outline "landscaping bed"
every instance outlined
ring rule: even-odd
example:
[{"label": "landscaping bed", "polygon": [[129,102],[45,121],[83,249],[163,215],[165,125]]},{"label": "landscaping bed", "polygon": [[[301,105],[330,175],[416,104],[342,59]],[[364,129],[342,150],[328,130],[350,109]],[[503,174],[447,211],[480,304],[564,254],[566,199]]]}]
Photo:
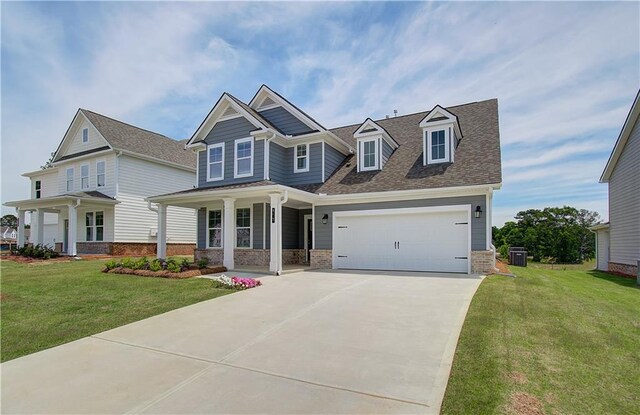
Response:
[{"label": "landscaping bed", "polygon": [[196,266],[190,266],[189,269],[176,273],[167,270],[155,271],[144,269],[134,269],[122,267],[118,267],[103,271],[108,273],[134,275],[147,277],[168,278],[174,278],[179,279],[192,278],[197,276],[214,274],[228,271],[225,266],[214,266],[212,267],[208,266],[204,268],[199,268]]},{"label": "landscaping bed", "polygon": [[183,279],[204,275],[219,273],[228,271],[225,267],[220,265],[210,266],[207,260],[200,260],[196,263],[189,262],[186,258],[180,259],[169,258],[165,260],[156,259],[150,260],[146,257],[136,259],[134,258],[127,258],[115,259],[105,262],[103,272],[108,273],[134,275],[148,277]]}]

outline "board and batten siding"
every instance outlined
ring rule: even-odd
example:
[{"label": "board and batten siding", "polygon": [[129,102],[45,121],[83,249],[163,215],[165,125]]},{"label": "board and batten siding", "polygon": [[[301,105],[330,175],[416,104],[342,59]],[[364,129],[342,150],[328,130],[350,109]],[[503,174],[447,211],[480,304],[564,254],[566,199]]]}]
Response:
[{"label": "board and batten siding", "polygon": [[295,147],[285,148],[271,141],[269,149],[270,158],[269,163],[269,176],[271,180],[284,185],[294,185],[320,183],[322,182],[322,143],[315,143],[309,144],[309,172],[294,173],[294,157]]},{"label": "board and batten siding", "polygon": [[327,180],[344,160],[345,156],[329,144],[325,143],[325,181]]},{"label": "board and batten siding", "polygon": [[[117,198],[121,203],[115,206],[115,242],[156,242],[157,238],[151,235],[152,230],[157,231],[157,214],[149,210],[145,198],[152,196],[188,189],[193,186],[195,173],[132,157],[121,155],[118,160],[118,191]],[[196,239],[196,211],[192,209],[169,206],[167,210],[167,243],[194,243]]]},{"label": "board and batten siding", "polygon": [[609,180],[609,210],[610,232],[610,262],[632,265],[636,265],[640,258],[640,121],[636,122],[617,162]]},{"label": "board and batten siding", "polygon": [[264,140],[254,140],[253,169],[253,175],[248,177],[238,178],[234,178],[235,148],[235,140],[245,138],[251,137],[250,132],[256,130],[256,127],[244,118],[242,117],[221,121],[215,124],[204,140],[207,145],[224,142],[224,179],[215,181],[207,181],[207,150],[198,153],[198,187],[213,187],[238,183],[244,183],[263,180],[264,176]]},{"label": "board and batten siding", "polygon": [[[109,145],[102,137],[98,131],[84,116],[80,114],[79,117],[81,121],[79,126],[70,133],[72,134],[62,147],[57,155],[58,158],[68,155],[72,155],[86,151],[91,150]],[[84,128],[88,128],[88,140],[86,143],[82,142],[82,132]]]},{"label": "board and batten siding", "polygon": [[[478,195],[476,196],[467,196],[440,198],[383,202],[316,206],[314,219],[315,237],[315,249],[332,249],[332,231],[333,227],[332,216],[333,212],[385,209],[391,209],[421,207],[450,206],[453,205],[470,205],[472,213],[478,205],[481,207],[482,211],[486,213],[486,195]],[[471,239],[472,250],[486,250],[486,219],[483,214],[482,218],[471,217]],[[328,214],[328,224],[322,224],[322,218],[324,214]],[[416,229],[416,232],[429,232],[429,230]],[[437,238],[437,234],[432,236]]]},{"label": "board and batten siding", "polygon": [[274,126],[285,134],[288,135],[296,135],[308,133],[315,131],[292,114],[282,107],[276,107],[268,109],[259,112],[262,116]]}]

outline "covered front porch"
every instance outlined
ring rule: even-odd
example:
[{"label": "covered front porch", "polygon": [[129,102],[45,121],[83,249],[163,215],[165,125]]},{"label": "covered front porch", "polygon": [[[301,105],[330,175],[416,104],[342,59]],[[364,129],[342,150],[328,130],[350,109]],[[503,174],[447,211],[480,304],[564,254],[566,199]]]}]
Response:
[{"label": "covered front porch", "polygon": [[313,194],[285,186],[272,184],[255,185],[246,187],[228,186],[220,188],[200,189],[149,198],[150,203],[157,203],[158,219],[158,240],[157,254],[158,258],[166,258],[166,214],[168,206],[188,207],[197,210],[197,245],[194,255],[196,260],[207,259],[210,264],[221,264],[230,270],[253,269],[262,269],[278,275],[282,274],[285,266],[299,267],[309,264],[310,253],[313,248]]}]

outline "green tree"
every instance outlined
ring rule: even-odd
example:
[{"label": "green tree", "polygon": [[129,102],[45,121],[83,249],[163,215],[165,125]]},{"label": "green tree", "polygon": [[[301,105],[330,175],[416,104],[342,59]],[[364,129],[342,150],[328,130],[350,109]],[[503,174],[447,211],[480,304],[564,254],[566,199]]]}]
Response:
[{"label": "green tree", "polygon": [[11,228],[16,229],[18,225],[18,219],[15,215],[9,214],[5,215],[0,218],[0,226],[5,226]]}]

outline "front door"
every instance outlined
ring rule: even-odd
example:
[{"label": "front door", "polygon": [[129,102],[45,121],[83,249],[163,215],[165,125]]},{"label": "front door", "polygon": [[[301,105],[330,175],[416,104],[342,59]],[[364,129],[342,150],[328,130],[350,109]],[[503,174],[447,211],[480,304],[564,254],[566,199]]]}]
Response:
[{"label": "front door", "polygon": [[304,236],[305,258],[307,263],[310,263],[310,252],[313,247],[313,223],[311,215],[305,215],[304,220]]},{"label": "front door", "polygon": [[69,252],[68,247],[69,225],[69,220],[65,218],[64,223],[64,232],[62,252],[68,253]]}]

